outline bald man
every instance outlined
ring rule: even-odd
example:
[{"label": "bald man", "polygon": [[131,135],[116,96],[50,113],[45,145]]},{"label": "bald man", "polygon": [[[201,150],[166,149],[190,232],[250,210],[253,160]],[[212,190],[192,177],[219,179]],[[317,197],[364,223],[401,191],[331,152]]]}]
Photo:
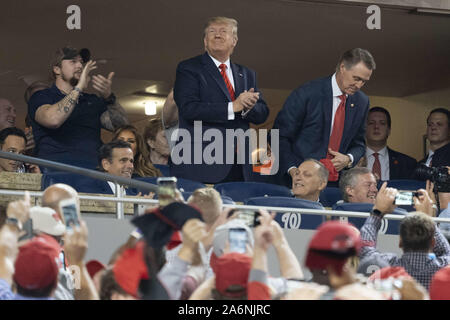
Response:
[{"label": "bald man", "polygon": [[8,100],[4,98],[0,98],[0,130],[2,130],[9,127],[15,127],[16,115],[16,110],[12,103]]},{"label": "bald man", "polygon": [[81,216],[80,211],[80,204],[79,197],[77,191],[70,186],[65,184],[60,183],[58,184],[54,184],[45,189],[42,198],[42,207],[47,207],[51,208],[57,212],[60,216],[61,220],[65,223],[64,215],[60,209],[60,201],[68,199],[74,199],[77,204],[77,209],[78,219]]}]

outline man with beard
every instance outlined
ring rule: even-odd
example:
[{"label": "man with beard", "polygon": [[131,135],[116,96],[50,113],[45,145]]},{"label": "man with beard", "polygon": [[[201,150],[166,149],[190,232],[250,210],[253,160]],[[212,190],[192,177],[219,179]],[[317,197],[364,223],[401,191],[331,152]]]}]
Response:
[{"label": "man with beard", "polygon": [[28,105],[28,110],[32,123],[33,132],[35,140],[35,155],[40,158],[92,169],[97,166],[97,151],[101,144],[100,132],[102,128],[111,131],[122,125],[129,124],[124,109],[117,103],[111,88],[114,71],[107,76],[97,75],[92,76],[92,85],[99,95],[85,93],[91,80],[89,74],[97,68],[96,61],[89,60],[90,54],[87,49],[78,50],[66,47],[57,51],[52,66],[52,74],[55,81],[52,87],[35,93],[31,98]]},{"label": "man with beard", "polygon": [[334,74],[328,77],[308,82],[293,91],[287,99],[282,109],[275,120],[273,128],[279,130],[280,144],[280,173],[286,185],[291,185],[290,181],[299,165],[307,158],[312,158],[318,160],[324,159],[327,168],[330,172],[329,181],[333,182],[330,186],[336,186],[339,172],[346,168],[354,166],[365,153],[365,126],[369,103],[368,97],[360,90],[371,77],[372,73],[376,66],[373,56],[365,49],[355,48],[344,53],[339,60]]}]

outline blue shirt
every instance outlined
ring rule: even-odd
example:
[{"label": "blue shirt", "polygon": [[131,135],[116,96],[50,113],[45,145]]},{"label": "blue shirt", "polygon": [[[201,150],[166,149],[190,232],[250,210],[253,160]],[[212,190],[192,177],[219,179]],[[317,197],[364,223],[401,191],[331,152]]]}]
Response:
[{"label": "blue shirt", "polygon": [[100,116],[107,110],[107,105],[105,100],[93,94],[82,93],[79,97],[78,102],[69,117],[59,128],[55,129],[46,128],[35,121],[35,114],[39,107],[46,104],[53,105],[61,100],[66,96],[54,85],[50,88],[36,92],[30,99],[28,106],[28,112],[32,121],[32,126],[35,143],[34,154],[40,158],[83,167],[93,169],[97,166],[97,152],[102,143],[100,134],[101,130]]},{"label": "blue shirt", "polygon": [[14,294],[11,289],[10,284],[9,286],[8,282],[3,279],[0,279],[0,300],[55,300],[51,297],[38,297],[40,298],[32,297],[26,297],[19,294]]}]

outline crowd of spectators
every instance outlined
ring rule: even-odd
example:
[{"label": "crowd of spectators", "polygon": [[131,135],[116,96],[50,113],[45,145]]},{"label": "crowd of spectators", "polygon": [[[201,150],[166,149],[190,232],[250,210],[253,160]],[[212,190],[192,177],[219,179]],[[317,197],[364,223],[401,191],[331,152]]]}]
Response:
[{"label": "crowd of spectators", "polygon": [[[239,210],[224,209],[221,195],[211,187],[196,189],[185,202],[179,191],[172,203],[147,210],[131,221],[136,228],[125,243],[115,250],[106,264],[96,260],[84,261],[88,247],[88,226],[83,220],[77,191],[67,184],[53,184],[43,192],[41,206],[31,207],[29,194],[0,210],[0,300],[27,300],[216,299],[281,299],[286,300],[329,299],[408,300],[450,299],[450,265],[449,224],[438,225],[432,218],[450,216],[448,192],[433,192],[438,189],[428,180],[424,189],[415,190],[413,212],[404,211],[399,230],[399,247],[403,251],[402,255],[378,251],[377,240],[384,216],[398,211],[394,203],[399,190],[387,186],[387,181],[397,179],[424,179],[416,168],[442,168],[442,176],[450,176],[450,149],[449,110],[441,107],[432,110],[427,119],[428,155],[420,162],[387,146],[392,123],[388,110],[382,107],[369,107],[368,97],[359,91],[375,71],[375,60],[367,50],[356,48],[343,53],[332,76],[309,83],[295,90],[288,98],[273,127],[281,131],[280,150],[281,167],[279,183],[290,186],[292,197],[309,202],[321,203],[321,194],[329,186],[339,187],[344,203],[371,204],[370,215],[360,229],[345,221],[329,218],[314,231],[304,257],[297,257],[274,213],[258,210],[257,225],[249,226]],[[255,72],[229,61],[237,40],[237,21],[217,16],[208,21],[204,31],[205,54],[179,63],[175,87],[169,93],[161,116],[148,121],[142,132],[130,124],[126,113],[112,91],[114,73],[92,75],[97,66],[86,49],[62,48],[56,52],[51,67],[54,83],[34,82],[26,89],[25,100],[28,105],[24,131],[16,127],[16,110],[9,100],[0,97],[0,150],[78,166],[125,178],[163,177],[162,168],[175,168],[184,177],[204,182],[252,181],[248,163],[217,166],[175,166],[171,160],[171,151],[178,144],[176,128],[194,131],[193,121],[202,120],[211,128],[224,132],[229,129],[248,129],[249,123],[260,124],[267,118],[268,108],[256,86]],[[0,157],[0,172],[51,174],[51,168]],[[329,89],[332,113],[326,113],[327,122],[318,124],[320,116],[313,111],[309,101],[321,100],[316,94],[325,87]],[[83,192],[117,194],[117,185],[110,181],[96,180]],[[350,104],[362,107],[352,116],[363,119],[350,135],[344,109]],[[271,277],[268,268],[268,249],[274,248],[281,276]],[[138,189],[121,186],[121,196],[142,196]],[[214,72],[214,80],[200,86],[193,78],[206,79],[204,72]],[[111,141],[104,143],[101,139],[101,128],[114,133]],[[62,207],[69,200],[73,202],[72,217]],[[216,100],[216,95],[224,96],[222,101],[212,104],[208,99]],[[85,92],[90,84],[97,94]],[[211,69],[206,71],[198,67],[203,63]],[[238,158],[239,148],[234,148],[234,160]],[[309,269],[311,276],[307,276],[301,265]],[[221,82],[221,87],[213,89],[215,82]],[[224,48],[217,44],[223,39]]]}]

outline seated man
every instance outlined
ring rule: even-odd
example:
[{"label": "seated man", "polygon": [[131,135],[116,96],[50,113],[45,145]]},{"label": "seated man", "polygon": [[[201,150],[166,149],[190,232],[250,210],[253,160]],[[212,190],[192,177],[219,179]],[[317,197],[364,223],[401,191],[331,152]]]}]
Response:
[{"label": "seated man", "polygon": [[[99,151],[98,161],[100,170],[110,174],[127,178],[131,178],[134,168],[133,162],[134,162],[133,152],[129,143],[121,140],[117,140],[108,143],[102,146]],[[96,180],[97,184],[93,186],[96,190],[91,192],[95,193],[116,194],[116,185],[110,181],[106,182],[102,180]],[[124,189],[124,195],[137,195],[136,189],[132,188]]]},{"label": "seated man", "polygon": [[415,207],[418,211],[407,216],[400,222],[400,237],[399,246],[404,252],[400,257],[392,253],[384,253],[378,252],[376,248],[377,242],[377,235],[381,225],[381,221],[384,215],[393,212],[395,207],[394,202],[395,197],[398,192],[395,188],[386,188],[386,181],[380,189],[376,198],[375,205],[361,230],[361,238],[364,244],[359,255],[359,259],[374,258],[378,257],[384,260],[391,266],[401,266],[415,279],[428,290],[432,278],[435,272],[449,264],[450,260],[450,245],[437,227],[435,223],[431,218],[434,214],[434,210],[432,206],[432,202],[426,190],[420,189],[420,196],[414,198]]},{"label": "seated man", "polygon": [[328,178],[328,171],[322,163],[314,159],[306,159],[297,169],[293,175],[292,192],[296,198],[318,202],[320,193],[327,186]]},{"label": "seated man", "polygon": [[431,167],[450,166],[450,116],[450,111],[444,108],[437,108],[431,111],[427,119],[427,133],[426,131],[427,138],[430,144],[429,148],[429,152],[426,158],[422,159],[419,163]]},{"label": "seated man", "polygon": [[378,180],[380,179],[384,181],[392,179],[411,179],[417,164],[416,160],[402,153],[390,149],[387,145],[387,141],[390,134],[391,126],[391,118],[389,113],[385,108],[379,107],[374,107],[369,110],[367,121],[366,140],[366,150],[367,168],[369,168]]},{"label": "seated man", "polygon": [[375,203],[375,199],[378,191],[377,187],[377,183],[375,177],[368,168],[360,167],[356,167],[349,170],[343,174],[339,182],[339,187],[341,191],[344,202],[355,203]]},{"label": "seated man", "polygon": [[[18,154],[24,154],[27,140],[25,134],[22,130],[15,127],[10,127],[0,131],[0,151],[10,152]],[[25,164],[25,165],[21,162],[7,159],[3,158],[0,158],[0,172],[4,171],[9,172],[18,172],[22,173],[26,172],[33,173],[40,173],[39,167],[37,165],[29,164]]]}]

